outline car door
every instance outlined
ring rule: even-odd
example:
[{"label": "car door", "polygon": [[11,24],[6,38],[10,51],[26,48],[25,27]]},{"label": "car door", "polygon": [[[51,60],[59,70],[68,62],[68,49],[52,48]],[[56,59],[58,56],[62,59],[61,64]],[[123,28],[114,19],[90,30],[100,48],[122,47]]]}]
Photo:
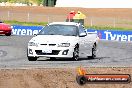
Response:
[{"label": "car door", "polygon": [[82,57],[86,57],[90,55],[91,55],[91,50],[92,52],[91,46],[89,45],[87,33],[85,31],[82,25],[80,25],[79,28],[79,35],[82,33],[86,33],[86,36],[79,36],[79,56]]}]

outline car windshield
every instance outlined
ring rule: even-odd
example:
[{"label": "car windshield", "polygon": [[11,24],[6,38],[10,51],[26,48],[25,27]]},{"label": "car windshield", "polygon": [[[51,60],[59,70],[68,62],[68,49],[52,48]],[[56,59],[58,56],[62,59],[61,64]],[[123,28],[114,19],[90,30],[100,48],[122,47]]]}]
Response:
[{"label": "car windshield", "polygon": [[46,26],[40,31],[38,35],[58,35],[71,36],[77,36],[77,26],[71,25],[48,25]]}]

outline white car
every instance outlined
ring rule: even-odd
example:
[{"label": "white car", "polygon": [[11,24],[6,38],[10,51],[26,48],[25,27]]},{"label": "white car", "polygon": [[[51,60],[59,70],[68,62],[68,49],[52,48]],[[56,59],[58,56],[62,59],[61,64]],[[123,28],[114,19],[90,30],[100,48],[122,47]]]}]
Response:
[{"label": "white car", "polygon": [[78,60],[80,56],[81,57],[85,57],[92,56],[90,57],[95,58],[96,56],[97,47],[98,39],[97,33],[86,33],[84,28],[81,24],[72,22],[54,22],[47,25],[34,37],[30,40],[28,44],[27,55],[29,61],[35,61],[40,57],[48,57],[53,60],[53,59],[60,58],[70,58],[74,60]]}]

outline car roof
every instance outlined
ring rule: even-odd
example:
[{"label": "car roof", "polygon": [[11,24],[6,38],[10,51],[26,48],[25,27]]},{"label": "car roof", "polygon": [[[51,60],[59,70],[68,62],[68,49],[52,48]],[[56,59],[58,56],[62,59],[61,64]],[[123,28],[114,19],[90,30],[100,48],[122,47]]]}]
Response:
[{"label": "car roof", "polygon": [[57,24],[64,25],[72,25],[79,26],[80,24],[81,23],[69,22],[51,22],[53,23],[49,23],[49,25],[53,25]]}]

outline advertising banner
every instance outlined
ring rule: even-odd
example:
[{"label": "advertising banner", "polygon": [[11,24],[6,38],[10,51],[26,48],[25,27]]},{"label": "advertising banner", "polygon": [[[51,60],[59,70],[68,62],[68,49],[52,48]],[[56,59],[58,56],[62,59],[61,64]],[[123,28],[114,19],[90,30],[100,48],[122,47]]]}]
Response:
[{"label": "advertising banner", "polygon": [[[126,31],[112,30],[101,30],[91,29],[87,29],[87,32],[96,32],[98,35],[100,39],[106,40],[110,40],[123,41],[132,41],[132,31]],[[16,25],[12,25],[12,34],[15,35],[31,35],[38,34],[39,30],[40,32],[44,26],[24,26]]]},{"label": "advertising banner", "polygon": [[112,30],[98,30],[92,29],[94,30],[90,29],[87,29],[87,32],[97,32],[98,35],[100,39],[109,40],[123,41],[132,41],[132,31],[126,31]]},{"label": "advertising banner", "polygon": [[42,30],[43,26],[26,26],[16,25],[12,25],[12,34],[15,35],[32,35],[37,34],[40,30],[41,32],[41,28]]}]

